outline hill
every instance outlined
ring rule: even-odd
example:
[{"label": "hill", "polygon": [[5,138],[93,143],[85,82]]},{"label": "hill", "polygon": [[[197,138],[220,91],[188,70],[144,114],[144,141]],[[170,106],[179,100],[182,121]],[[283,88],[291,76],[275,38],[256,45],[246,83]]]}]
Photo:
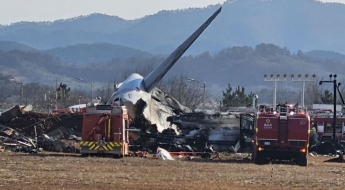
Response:
[{"label": "hill", "polygon": [[[257,44],[264,43],[269,43],[288,48],[292,53],[301,50],[305,52],[320,49],[345,54],[343,46],[345,40],[342,36],[345,32],[343,21],[345,20],[345,5],[337,3],[324,3],[314,0],[273,0],[269,1],[255,0],[229,0],[224,3],[222,12],[196,42],[186,53],[196,55],[204,51],[216,52],[227,47],[240,46],[246,46],[253,47]],[[199,25],[215,11],[218,6],[210,6],[205,8],[197,8],[174,11],[162,11],[156,14],[132,21],[125,20],[115,16],[97,14],[52,22],[25,22],[17,23],[7,26],[0,27],[0,40],[22,43],[38,49],[50,49],[79,44],[108,43],[135,48],[155,54],[160,53],[164,54],[169,53],[191,34]]]},{"label": "hill", "polygon": [[111,38],[116,38],[111,34],[129,27],[138,21],[127,21],[116,16],[110,16],[102,14],[92,14],[87,16],[82,16],[65,20],[59,20],[52,22],[20,22],[6,26],[0,27],[0,40],[7,41],[14,41],[26,44],[39,49],[49,49],[84,43],[90,43],[107,42],[108,40],[107,35]]},{"label": "hill", "polygon": [[[238,46],[224,49],[213,55],[207,51],[195,56],[184,56],[176,63],[163,79],[182,74],[200,81],[204,81],[208,86],[207,90],[212,94],[219,94],[230,84],[233,86],[244,86],[249,91],[257,92],[263,88],[271,90],[272,82],[268,83],[264,81],[264,74],[287,75],[287,82],[279,84],[278,90],[300,90],[301,84],[289,82],[291,80],[290,75],[307,74],[311,75],[316,73],[316,81],[322,77],[326,78],[331,73],[337,74],[340,82],[345,79],[345,74],[339,71],[345,70],[345,63],[334,59],[321,59],[308,56],[301,51],[296,54],[290,52],[287,48],[283,48],[272,44],[259,44],[254,48],[247,46]],[[113,59],[107,62],[84,65],[69,65],[63,64],[57,59],[45,53],[37,52],[27,52],[16,50],[12,51],[0,51],[0,67],[1,73],[9,74],[16,77],[20,77],[26,82],[37,82],[52,85],[57,80],[68,84],[73,87],[78,87],[78,82],[74,79],[79,76],[87,81],[92,81],[99,87],[103,84],[110,81],[115,82],[121,82],[131,73],[136,72],[144,76],[166,58],[162,56],[140,57],[125,59]],[[298,97],[298,92],[294,94]]]},{"label": "hill", "polygon": [[100,43],[96,44],[80,44],[66,47],[62,48],[57,48],[44,51],[46,53],[58,59],[62,62],[67,63],[72,63],[80,65],[84,65],[90,63],[94,63],[107,62],[113,59],[128,59],[132,57],[147,57],[152,56],[151,54],[132,48],[104,43]]},{"label": "hill", "polygon": [[0,41],[0,50],[5,51],[17,50],[26,51],[39,51],[36,49],[31,47],[24,44],[19,43],[15,42],[7,41]]},{"label": "hill", "polygon": [[304,53],[308,56],[317,58],[322,59],[333,59],[338,60],[344,62],[345,62],[345,55],[335,52],[331,51],[318,50],[315,50],[311,51]]}]

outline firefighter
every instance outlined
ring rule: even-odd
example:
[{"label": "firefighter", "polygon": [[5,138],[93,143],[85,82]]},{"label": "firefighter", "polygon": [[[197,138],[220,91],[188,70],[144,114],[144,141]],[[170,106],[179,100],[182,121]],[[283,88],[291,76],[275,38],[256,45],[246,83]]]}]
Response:
[{"label": "firefighter", "polygon": [[310,131],[310,147],[318,143],[319,143],[317,131],[315,126],[313,122],[312,125],[313,126]]}]

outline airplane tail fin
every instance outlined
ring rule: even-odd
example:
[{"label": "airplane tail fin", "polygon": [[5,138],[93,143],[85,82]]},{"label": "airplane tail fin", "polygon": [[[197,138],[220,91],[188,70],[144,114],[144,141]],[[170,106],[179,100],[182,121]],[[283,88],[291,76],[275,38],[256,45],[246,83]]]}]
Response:
[{"label": "airplane tail fin", "polygon": [[144,87],[147,92],[151,91],[154,87],[163,77],[176,62],[191,45],[208,26],[215,18],[221,11],[221,7],[216,11],[215,11],[211,17],[210,17],[188,38],[173,52],[169,55],[163,63],[162,63],[144,78],[143,83]]}]

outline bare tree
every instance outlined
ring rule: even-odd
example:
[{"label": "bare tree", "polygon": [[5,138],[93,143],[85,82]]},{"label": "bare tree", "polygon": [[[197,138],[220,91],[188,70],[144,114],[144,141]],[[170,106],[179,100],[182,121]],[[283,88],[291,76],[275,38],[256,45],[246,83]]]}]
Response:
[{"label": "bare tree", "polygon": [[316,77],[314,82],[310,82],[306,83],[305,94],[305,104],[307,105],[311,105],[317,103],[322,103],[321,101],[321,97],[323,90],[322,86],[318,84],[320,80]]},{"label": "bare tree", "polygon": [[104,102],[108,100],[110,98],[114,91],[114,87],[115,83],[113,82],[108,81],[108,82],[104,84],[101,88],[102,89],[97,89],[96,92],[100,96],[102,101]]},{"label": "bare tree", "polygon": [[[203,98],[204,94],[202,85],[197,83],[189,82],[187,77],[184,75],[174,75],[165,80],[163,80],[161,84],[158,87],[165,92],[176,99],[183,105],[188,107],[192,109],[196,109],[197,107],[203,103]],[[209,96],[206,90],[205,97],[205,102],[208,102]]]},{"label": "bare tree", "polygon": [[0,74],[0,107],[2,107],[6,102],[6,100],[15,94],[15,90],[18,90],[14,87],[16,87],[16,83],[11,83],[10,80],[11,76],[8,76]]}]

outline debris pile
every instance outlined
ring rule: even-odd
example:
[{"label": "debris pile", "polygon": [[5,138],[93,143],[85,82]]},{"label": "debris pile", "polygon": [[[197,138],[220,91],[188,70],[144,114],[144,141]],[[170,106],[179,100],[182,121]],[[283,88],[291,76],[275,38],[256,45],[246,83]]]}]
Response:
[{"label": "debris pile", "polygon": [[[62,152],[76,152],[77,147],[75,145],[80,139],[82,120],[82,115],[70,113],[60,114],[51,114],[32,112],[29,106],[24,107],[14,106],[0,115],[1,132],[0,133],[0,146],[6,143],[11,143],[11,146],[26,147],[26,149],[31,148],[35,145],[36,147],[35,134],[36,129],[37,141],[38,146],[43,148],[44,150]],[[62,139],[68,139],[66,140],[60,140]]]},{"label": "debris pile", "polygon": [[16,152],[36,152],[37,148],[35,140],[32,139],[24,136],[19,133],[15,130],[11,128],[1,125],[0,126],[0,145],[2,150],[10,150]]},{"label": "debris pile", "polygon": [[[213,115],[195,113],[183,114],[168,118],[167,121],[178,126],[181,135],[178,135],[172,130],[167,129],[161,133],[146,133],[140,130],[136,132],[132,131],[129,133],[131,138],[131,150],[148,152],[153,154],[158,147],[164,148],[170,152],[202,152],[206,145],[212,145],[218,151],[229,151],[234,152],[233,150],[239,139],[239,119],[234,116],[228,115]],[[33,112],[27,107],[14,106],[14,107],[4,112],[0,117],[0,122],[4,127],[13,129],[17,134],[28,139],[35,139],[35,127],[36,129],[38,146],[47,151],[64,152],[78,152],[82,126],[83,115],[72,113],[65,113],[53,114]]]}]

